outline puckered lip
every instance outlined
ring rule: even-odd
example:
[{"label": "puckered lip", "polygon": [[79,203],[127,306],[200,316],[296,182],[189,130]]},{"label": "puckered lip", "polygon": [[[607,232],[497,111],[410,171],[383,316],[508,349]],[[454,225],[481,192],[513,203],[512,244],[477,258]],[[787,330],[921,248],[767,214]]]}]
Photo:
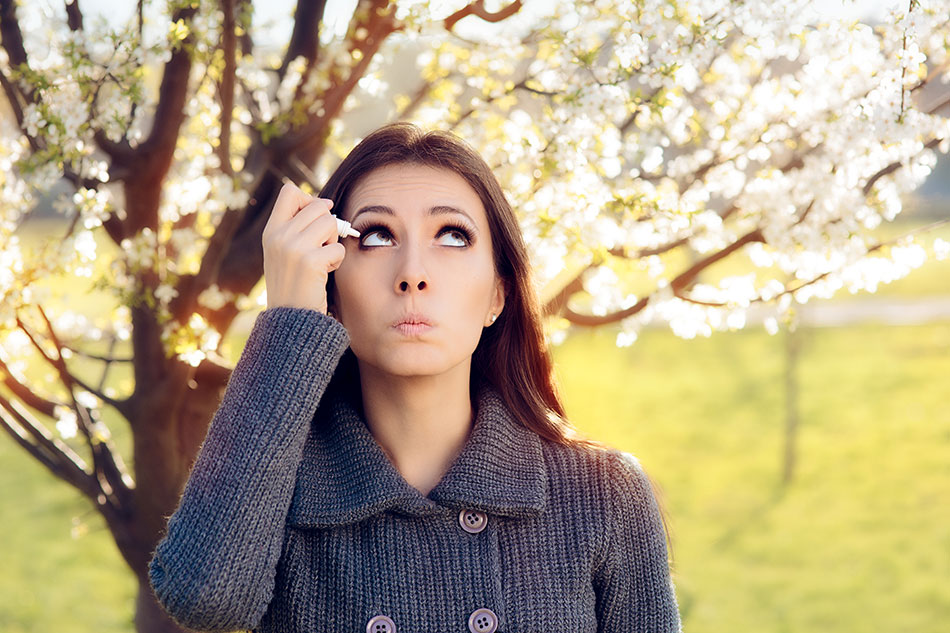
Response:
[{"label": "puckered lip", "polygon": [[406,313],[402,315],[392,323],[392,327],[398,327],[402,325],[419,325],[432,326],[433,324],[431,320],[421,313],[414,312],[410,313]]}]

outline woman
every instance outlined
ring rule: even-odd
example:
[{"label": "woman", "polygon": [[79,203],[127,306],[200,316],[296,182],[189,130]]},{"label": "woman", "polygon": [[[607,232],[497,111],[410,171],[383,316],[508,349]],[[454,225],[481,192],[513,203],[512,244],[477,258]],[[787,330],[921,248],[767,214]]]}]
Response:
[{"label": "woman", "polygon": [[[268,308],[258,316],[168,529],[151,562],[150,577],[160,603],[182,624],[200,630],[371,632],[679,631],[680,621],[668,565],[664,526],[646,476],[631,455],[581,439],[564,419],[544,341],[525,248],[515,217],[489,167],[471,148],[453,136],[396,123],[369,135],[347,156],[316,199],[287,184],[281,192],[262,236]],[[331,207],[361,235],[340,240]]]}]

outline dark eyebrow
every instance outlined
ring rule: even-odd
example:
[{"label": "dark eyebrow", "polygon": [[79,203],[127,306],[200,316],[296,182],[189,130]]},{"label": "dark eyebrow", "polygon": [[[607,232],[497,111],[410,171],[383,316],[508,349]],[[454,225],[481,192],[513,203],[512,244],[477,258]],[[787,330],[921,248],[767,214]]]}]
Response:
[{"label": "dark eyebrow", "polygon": [[477,227],[477,224],[471,216],[462,209],[448,205],[438,205],[430,208],[428,212],[430,216],[433,215],[456,214],[462,215],[469,220],[473,227]]},{"label": "dark eyebrow", "polygon": [[[428,215],[460,214],[466,217],[470,221],[473,226],[477,226],[473,218],[463,210],[453,206],[447,205],[440,205],[429,208]],[[350,221],[354,222],[359,215],[365,212],[372,212],[390,215],[395,215],[394,210],[390,207],[383,205],[370,205],[362,207],[356,211]]]},{"label": "dark eyebrow", "polygon": [[381,205],[370,205],[362,207],[354,213],[353,217],[348,221],[354,222],[359,215],[365,212],[373,212],[391,215],[396,215],[393,209],[389,207]]}]

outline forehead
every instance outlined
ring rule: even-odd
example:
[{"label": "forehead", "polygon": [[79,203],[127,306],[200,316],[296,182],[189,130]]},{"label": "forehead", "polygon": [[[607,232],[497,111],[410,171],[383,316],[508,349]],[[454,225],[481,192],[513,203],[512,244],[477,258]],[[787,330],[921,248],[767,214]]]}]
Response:
[{"label": "forehead", "polygon": [[361,178],[349,194],[344,211],[346,217],[351,217],[359,208],[369,205],[381,205],[393,208],[397,213],[401,210],[427,209],[433,206],[455,206],[471,214],[476,221],[487,221],[485,210],[478,194],[462,176],[449,169],[409,163],[398,163],[376,168]]}]

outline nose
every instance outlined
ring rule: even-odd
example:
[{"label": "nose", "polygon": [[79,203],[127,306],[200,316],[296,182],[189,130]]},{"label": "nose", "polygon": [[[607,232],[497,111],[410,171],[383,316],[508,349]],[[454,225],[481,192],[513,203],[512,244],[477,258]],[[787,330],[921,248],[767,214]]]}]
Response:
[{"label": "nose", "polygon": [[395,279],[396,283],[396,294],[404,294],[424,290],[428,287],[429,283],[428,275],[417,248],[407,246],[402,259]]}]

